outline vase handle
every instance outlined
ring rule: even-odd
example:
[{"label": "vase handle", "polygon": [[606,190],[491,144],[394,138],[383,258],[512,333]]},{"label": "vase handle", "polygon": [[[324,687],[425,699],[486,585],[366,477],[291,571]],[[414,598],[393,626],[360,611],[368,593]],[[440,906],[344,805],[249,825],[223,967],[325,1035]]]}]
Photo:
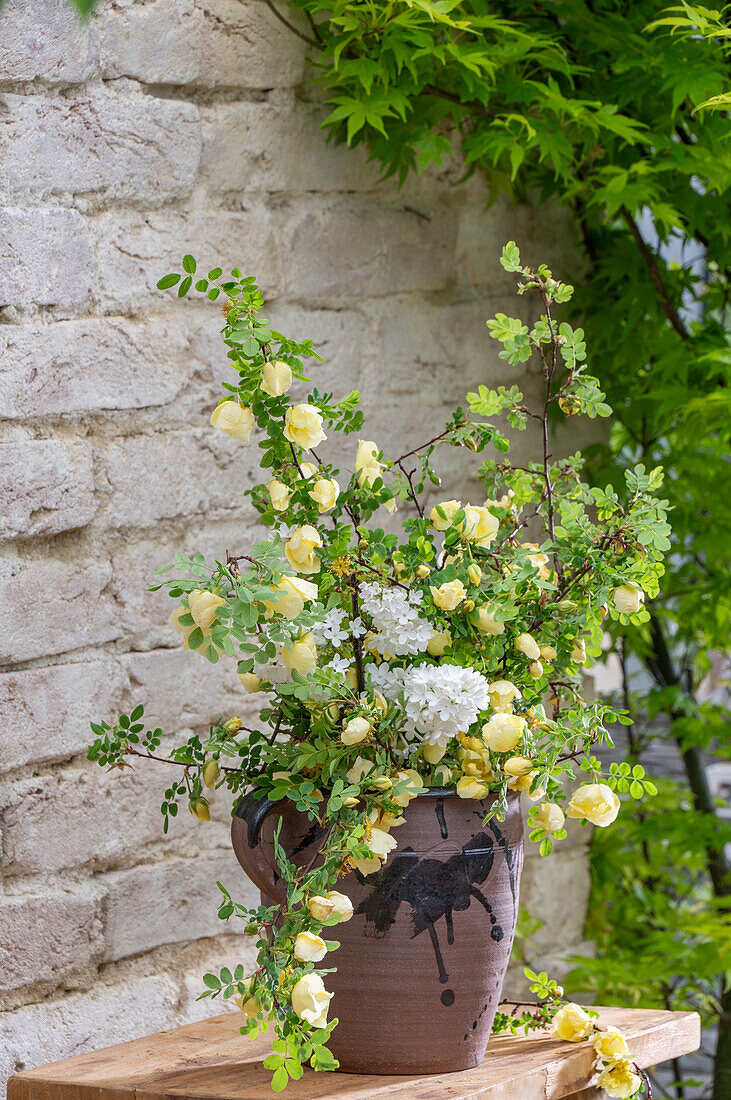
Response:
[{"label": "vase handle", "polygon": [[246,874],[267,897],[278,902],[283,901],[285,896],[285,885],[266,855],[261,839],[261,831],[265,818],[278,804],[261,795],[259,791],[252,791],[243,797],[233,813],[231,831],[233,849],[237,859]]}]

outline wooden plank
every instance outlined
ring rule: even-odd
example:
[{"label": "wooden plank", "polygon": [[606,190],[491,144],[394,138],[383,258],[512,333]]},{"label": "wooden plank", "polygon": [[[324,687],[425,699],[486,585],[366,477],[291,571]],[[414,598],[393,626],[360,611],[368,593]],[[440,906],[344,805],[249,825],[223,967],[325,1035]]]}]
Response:
[{"label": "wooden plank", "polygon": [[[261,1063],[271,1047],[266,1036],[252,1042],[238,1034],[239,1014],[229,1014],[21,1073],[9,1080],[9,1100],[131,1100],[249,1100],[271,1100],[270,1074]],[[288,1086],[287,1095],[293,1100],[384,1100],[386,1096],[425,1100],[557,1100],[585,1091],[589,1100],[594,1054],[587,1044],[571,1044],[550,1038],[545,1032],[528,1036],[496,1036],[491,1040],[484,1063],[475,1069],[442,1075],[376,1076],[306,1072],[301,1080]],[[599,1024],[613,1024],[624,1032],[640,1066],[646,1067],[696,1050],[700,1042],[700,1020],[697,1014],[616,1008],[599,1008]]]}]

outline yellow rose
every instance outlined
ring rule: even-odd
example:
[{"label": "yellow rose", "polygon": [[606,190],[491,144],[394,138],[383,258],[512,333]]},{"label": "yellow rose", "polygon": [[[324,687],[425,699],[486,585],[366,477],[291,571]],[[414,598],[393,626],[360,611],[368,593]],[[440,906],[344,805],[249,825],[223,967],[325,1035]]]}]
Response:
[{"label": "yellow rose", "polygon": [[642,607],[645,597],[644,592],[639,588],[633,585],[623,584],[614,589],[612,596],[612,601],[618,612],[625,614],[632,614],[638,612]]},{"label": "yellow rose", "polygon": [[540,660],[548,665],[557,658],[557,652],[555,648],[549,645],[540,646]]},{"label": "yellow rose", "polygon": [[209,591],[195,589],[188,594],[188,604],[190,612],[197,626],[202,630],[206,630],[211,627],[216,618],[216,607],[225,606],[226,601],[221,597]]},{"label": "yellow rose", "polygon": [[339,923],[347,922],[353,916],[354,908],[350,899],[342,893],[333,890],[327,892],[324,898],[333,905],[333,915],[338,917]]},{"label": "yellow rose", "polygon": [[267,485],[267,489],[269,493],[272,507],[276,511],[284,511],[287,507],[290,501],[291,493],[287,486],[277,479],[272,479]]},{"label": "yellow rose", "polygon": [[513,700],[522,698],[521,692],[512,682],[504,680],[499,680],[488,685],[488,694],[491,706],[496,712],[505,713],[511,712]]},{"label": "yellow rose", "polygon": [[427,644],[427,651],[434,656],[439,656],[443,655],[445,651],[452,643],[452,636],[448,628],[442,631],[434,631],[431,638]]},{"label": "yellow rose", "polygon": [[405,769],[397,771],[394,777],[394,781],[400,784],[406,784],[398,793],[392,796],[392,800],[399,806],[406,807],[419,791],[423,790],[423,784],[419,775],[414,769]]},{"label": "yellow rose", "polygon": [[624,1059],[609,1067],[600,1074],[598,1080],[598,1086],[606,1091],[607,1095],[612,1100],[624,1100],[635,1095],[642,1082],[641,1076],[637,1073],[629,1059]]},{"label": "yellow rose", "polygon": [[543,666],[540,660],[535,660],[530,662],[529,667],[529,674],[534,679],[540,679],[543,674]]},{"label": "yellow rose", "polygon": [[594,1026],[591,1017],[578,1004],[569,1003],[560,1007],[553,1020],[553,1036],[571,1042],[578,1042],[588,1037],[593,1030]]},{"label": "yellow rose", "polygon": [[253,673],[239,673],[238,678],[248,693],[255,693],[261,690],[262,681],[260,677]]},{"label": "yellow rose", "polygon": [[226,401],[215,408],[209,420],[213,427],[242,441],[249,441],[255,425],[255,420],[252,409],[241,405],[236,401]]},{"label": "yellow rose", "polygon": [[496,620],[494,616],[494,609],[484,606],[477,609],[476,615],[472,619],[479,633],[485,635],[497,636],[505,633],[505,624]]},{"label": "yellow rose", "polygon": [[249,1018],[255,1018],[261,1010],[261,1005],[257,997],[250,994],[250,990],[252,983],[252,979],[248,978],[243,983],[246,993],[235,995],[233,999],[241,1011]]},{"label": "yellow rose", "polygon": [[481,800],[487,796],[489,789],[485,781],[472,777],[465,776],[458,781],[456,788],[456,792],[459,798]]},{"label": "yellow rose", "polygon": [[340,491],[338,482],[334,479],[318,479],[308,494],[313,501],[318,504],[318,510],[321,514],[327,512],[335,506]]},{"label": "yellow rose", "polygon": [[318,1029],[326,1026],[328,1006],[333,994],[327,991],[320,975],[310,972],[303,975],[292,989],[291,998],[292,1008],[296,1015]]},{"label": "yellow rose", "polygon": [[423,755],[426,761],[431,764],[434,765],[438,763],[446,753],[446,746],[442,746],[431,744],[424,744]]},{"label": "yellow rose", "polygon": [[504,772],[512,777],[507,785],[509,789],[524,793],[533,801],[541,799],[545,793],[544,789],[533,790],[532,786],[538,771],[532,768],[532,760],[522,756],[516,756],[509,759],[502,764]]},{"label": "yellow rose", "polygon": [[346,725],[340,735],[340,740],[347,745],[352,745],[360,743],[368,738],[372,730],[370,723],[363,717],[354,717]]},{"label": "yellow rose", "polygon": [[320,921],[324,921],[334,914],[334,902],[325,896],[315,895],[307,901],[306,906],[313,919]]},{"label": "yellow rose", "polygon": [[387,832],[378,828],[372,828],[366,840],[367,845],[376,857],[385,860],[390,852],[397,847],[397,841]]},{"label": "yellow rose", "polygon": [[322,960],[327,953],[327,944],[321,937],[308,931],[305,931],[298,934],[295,940],[293,952],[295,959],[302,962],[318,962]]},{"label": "yellow rose", "polygon": [[534,551],[528,555],[528,559],[537,571],[541,579],[548,579],[549,575],[549,571],[547,567],[548,559],[547,555],[539,552],[539,546],[535,543],[521,543],[520,548]]},{"label": "yellow rose", "polygon": [[273,598],[262,600],[268,614],[280,614],[289,620],[295,619],[303,610],[306,602],[317,599],[318,589],[317,585],[302,578],[294,576],[283,575],[278,583],[272,590]]},{"label": "yellow rose", "polygon": [[262,379],[261,390],[273,397],[277,397],[287,393],[292,384],[292,371],[288,364],[281,360],[277,360],[270,362],[266,362],[262,369]]},{"label": "yellow rose", "polygon": [[306,449],[310,449],[326,439],[326,435],[322,429],[322,416],[318,409],[306,403],[302,403],[288,408],[285,416],[284,433],[286,439]]},{"label": "yellow rose", "polygon": [[587,658],[585,641],[582,639],[577,639],[574,643],[571,654],[571,659],[580,664],[584,664]]},{"label": "yellow rose", "polygon": [[488,548],[494,540],[499,530],[499,520],[486,508],[477,506],[467,505],[465,509],[465,520],[462,527],[465,539],[481,548]]},{"label": "yellow rose", "polygon": [[360,440],[356,455],[355,466],[358,484],[362,488],[370,486],[377,478],[381,477],[385,467],[377,458],[380,449],[374,441]]},{"label": "yellow rose", "polygon": [[521,633],[516,640],[516,648],[531,661],[540,659],[540,648],[530,633]]},{"label": "yellow rose", "polygon": [[376,768],[374,763],[360,756],[358,756],[351,767],[345,774],[350,784],[360,784],[364,778]]},{"label": "yellow rose", "polygon": [[455,500],[452,500],[439,503],[432,508],[429,518],[431,524],[437,531],[446,531],[452,524],[453,518],[457,511],[461,509],[461,501]]},{"label": "yellow rose", "polygon": [[482,575],[482,570],[476,564],[472,563],[468,568],[468,575],[469,579],[473,585],[478,585],[481,583]]},{"label": "yellow rose", "polygon": [[546,802],[542,802],[534,812],[533,817],[537,825],[541,826],[547,833],[552,834],[562,829],[565,822],[565,816],[561,807],[554,803]]},{"label": "yellow rose", "polygon": [[430,586],[431,595],[435,606],[441,609],[450,611],[455,609],[465,597],[466,591],[463,584],[458,578],[449,582],[445,582],[438,588]]},{"label": "yellow rose", "polygon": [[315,464],[308,462],[300,462],[299,469],[303,477],[308,480],[317,474],[320,468]]},{"label": "yellow rose", "polygon": [[499,713],[492,716],[482,727],[482,736],[486,744],[491,750],[499,752],[511,751],[517,746],[525,730],[527,724],[525,718],[510,714]]},{"label": "yellow rose", "polygon": [[[192,634],[195,630],[199,629],[195,623],[186,625],[179,622],[181,616],[190,614],[189,609],[182,604],[171,613],[170,620],[173,628],[183,634],[183,648],[191,650],[189,640]],[[224,651],[220,648],[212,643],[210,629],[203,629],[201,632],[203,636],[199,645],[195,649],[202,650],[211,645],[219,655]]]},{"label": "yellow rose", "polygon": [[423,563],[417,567],[416,572],[417,578],[424,579],[429,576],[432,570],[429,566]]},{"label": "yellow rose", "polygon": [[604,1030],[595,1034],[593,1041],[594,1048],[603,1061],[609,1063],[615,1063],[628,1057],[629,1052],[625,1038],[617,1028],[610,1025]]},{"label": "yellow rose", "polygon": [[310,525],[306,524],[297,528],[285,544],[284,553],[291,566],[299,573],[310,574],[318,572],[321,564],[320,559],[315,552],[315,548],[322,546],[322,540],[317,530]]},{"label": "yellow rose", "polygon": [[613,823],[617,816],[620,808],[620,801],[614,791],[607,784],[595,783],[581,786],[573,795],[567,807],[567,816],[573,818],[584,818],[594,825],[600,827],[605,827]]},{"label": "yellow rose", "polygon": [[313,671],[317,664],[317,650],[312,632],[309,632],[296,641],[285,644],[282,650],[282,660],[285,666],[291,671],[295,670],[302,674],[306,674]]}]

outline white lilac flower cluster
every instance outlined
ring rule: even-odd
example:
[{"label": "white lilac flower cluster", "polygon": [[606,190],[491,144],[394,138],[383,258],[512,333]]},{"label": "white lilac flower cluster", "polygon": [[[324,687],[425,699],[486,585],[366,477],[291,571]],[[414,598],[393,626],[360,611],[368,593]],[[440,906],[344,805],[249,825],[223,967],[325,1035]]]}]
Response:
[{"label": "white lilac flower cluster", "polygon": [[376,583],[366,583],[361,586],[359,595],[362,609],[369,615],[375,632],[368,638],[368,649],[388,657],[414,655],[425,651],[434,631],[432,625],[418,615],[418,606],[422,599],[422,593],[394,587],[383,587]]},{"label": "white lilac flower cluster", "polygon": [[405,669],[389,667],[384,663],[379,666],[369,665],[368,670],[372,683],[386,698],[395,699],[403,691],[406,710],[405,732],[419,734],[425,743],[445,747],[451,737],[467,731],[481,712],[487,710],[490,705],[487,679],[473,669],[447,664],[419,666]]},{"label": "white lilac flower cluster", "polygon": [[336,649],[351,636],[356,637],[362,637],[365,633],[365,628],[360,617],[348,622],[344,627],[346,613],[338,608],[332,608],[320,622],[313,624],[312,631],[316,644],[321,645],[329,643]]}]

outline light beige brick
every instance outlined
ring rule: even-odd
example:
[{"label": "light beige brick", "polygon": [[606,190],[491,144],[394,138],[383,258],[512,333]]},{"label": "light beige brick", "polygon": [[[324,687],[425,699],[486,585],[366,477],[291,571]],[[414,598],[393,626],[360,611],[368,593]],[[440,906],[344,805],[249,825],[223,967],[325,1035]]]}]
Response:
[{"label": "light beige brick", "polygon": [[0,674],[0,712],[2,719],[0,730],[0,768],[6,770],[33,762],[60,760],[85,751],[92,736],[89,719],[104,718],[110,714],[116,685],[114,667],[110,661],[92,660]]},{"label": "light beige brick", "polygon": [[131,214],[112,213],[101,216],[95,223],[100,284],[98,297],[106,309],[124,311],[153,306],[164,308],[172,301],[174,292],[156,290],[156,284],[161,276],[171,271],[181,271],[182,256],[190,252],[196,257],[203,272],[219,265],[226,272],[237,266],[247,274],[255,274],[268,295],[277,294],[279,287],[278,242],[274,238],[268,213],[261,201],[247,201],[246,206],[236,213],[206,211],[187,214],[157,211],[144,218]]},{"label": "light beige brick", "polygon": [[0,538],[11,538],[21,535],[49,535],[87,525],[93,517],[95,509],[91,449],[85,442],[67,443],[59,439],[47,440],[9,442],[0,444],[0,498],[3,502],[3,511],[0,515]]},{"label": "light beige brick", "polygon": [[35,303],[42,305],[77,306],[89,300],[93,277],[93,257],[86,221],[77,211],[65,209],[28,209],[0,207],[0,305],[24,306]]},{"label": "light beige brick", "polygon": [[100,34],[102,71],[105,78],[130,77],[148,84],[161,84],[266,89],[297,84],[303,73],[305,44],[282,25],[263,3],[232,0],[217,0],[215,6],[196,0],[156,0],[149,4],[137,4],[122,10],[102,9],[97,25]]},{"label": "light beige brick", "polygon": [[65,0],[4,0],[2,15],[2,32],[0,36],[0,71],[3,81],[27,82],[36,79],[50,83],[79,83],[89,78],[94,71],[97,59],[95,37],[87,24],[82,22],[71,5]]},{"label": "light beige brick", "polygon": [[153,206],[188,195],[196,179],[201,149],[198,109],[192,104],[139,97],[105,97],[49,100],[8,94],[0,97],[0,154],[4,167],[0,187],[7,200],[17,202],[20,195],[27,195],[33,203],[58,196],[77,199],[91,195],[112,202],[131,202]]},{"label": "light beige brick", "polygon": [[15,419],[101,410],[136,409],[161,405],[172,401],[191,378],[192,368],[186,350],[188,342],[186,324],[194,313],[185,302],[178,310],[179,316],[168,313],[142,321],[119,317],[65,321],[42,325],[0,325],[0,408],[3,416]]},{"label": "light beige brick", "polygon": [[33,983],[55,985],[84,971],[101,958],[100,924],[93,900],[58,891],[50,891],[38,896],[29,895],[0,898],[0,991],[14,990]]},{"label": "light beige brick", "polygon": [[113,598],[109,591],[111,568],[108,562],[91,560],[65,561],[35,559],[24,565],[18,563],[11,567],[8,574],[0,578],[0,663],[15,663],[47,655],[57,654],[120,637],[122,632]]},{"label": "light beige brick", "polygon": [[259,896],[255,888],[245,877],[232,851],[212,852],[199,851],[193,858],[168,860],[102,876],[97,880],[105,893],[104,912],[105,959],[114,961],[166,944],[197,940],[226,933],[244,934],[244,923],[237,919],[222,923],[216,915],[222,897],[215,883],[221,880],[241,904],[259,905]]}]

